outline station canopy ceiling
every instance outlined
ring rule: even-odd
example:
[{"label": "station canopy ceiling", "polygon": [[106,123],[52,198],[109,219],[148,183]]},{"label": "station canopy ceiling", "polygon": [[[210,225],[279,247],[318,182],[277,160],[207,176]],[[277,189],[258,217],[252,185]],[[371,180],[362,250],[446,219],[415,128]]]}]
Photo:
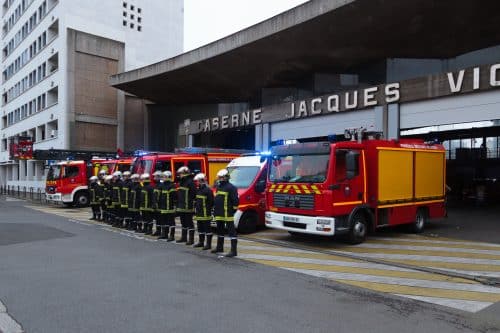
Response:
[{"label": "station canopy ceiling", "polygon": [[312,0],[302,5],[227,37],[184,54],[141,68],[112,76],[110,80],[111,85],[124,91],[160,104],[169,105],[203,104],[245,102],[256,96],[262,87],[284,87],[295,86],[298,81],[314,72],[327,73],[347,73],[357,67],[391,58],[450,58],[467,52],[500,44],[500,1],[496,0],[402,0]]}]

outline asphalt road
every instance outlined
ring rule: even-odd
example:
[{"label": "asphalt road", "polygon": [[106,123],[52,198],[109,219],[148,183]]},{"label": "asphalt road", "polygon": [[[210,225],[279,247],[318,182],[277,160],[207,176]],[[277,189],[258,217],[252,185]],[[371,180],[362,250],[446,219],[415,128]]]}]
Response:
[{"label": "asphalt road", "polygon": [[406,299],[375,293],[326,280],[237,259],[218,259],[213,255],[181,245],[132,238],[91,225],[73,222],[65,218],[38,212],[24,207],[24,202],[7,202],[0,199],[0,301],[6,306],[8,314],[20,324],[26,332],[307,332],[496,332],[500,324],[493,314],[473,315]]}]

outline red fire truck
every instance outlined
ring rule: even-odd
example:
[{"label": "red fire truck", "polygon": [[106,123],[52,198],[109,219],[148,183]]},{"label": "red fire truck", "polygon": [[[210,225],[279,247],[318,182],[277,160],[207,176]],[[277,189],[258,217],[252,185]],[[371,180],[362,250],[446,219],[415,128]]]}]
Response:
[{"label": "red fire truck", "polygon": [[272,147],[266,199],[268,204],[265,219],[266,227],[297,233],[324,235],[346,234],[352,244],[363,242],[369,230],[380,227],[409,224],[414,232],[422,232],[428,219],[446,217],[445,198],[446,163],[444,146],[437,144],[428,144],[421,140],[411,139],[391,140],[367,139],[361,131],[346,131],[346,136],[357,140],[332,143],[327,142],[294,144]]},{"label": "red fire truck", "polygon": [[118,170],[118,166],[122,165],[129,169],[133,160],[124,158],[116,160],[116,153],[81,151],[55,150],[34,150],[33,159],[52,161],[62,161],[48,166],[49,170],[46,179],[46,196],[47,200],[55,202],[60,202],[66,205],[87,206],[89,203],[88,180],[90,176],[97,175],[100,169],[104,168],[110,173]]},{"label": "red fire truck", "polygon": [[179,168],[186,165],[194,174],[202,172],[206,174],[209,184],[214,185],[216,178],[216,173],[221,169],[226,167],[228,162],[244,153],[249,151],[229,149],[205,148],[190,147],[188,148],[176,149],[175,153],[142,152],[138,151],[132,167],[132,173],[139,173],[137,174],[148,173],[151,175],[156,171],[171,171],[174,175]]}]

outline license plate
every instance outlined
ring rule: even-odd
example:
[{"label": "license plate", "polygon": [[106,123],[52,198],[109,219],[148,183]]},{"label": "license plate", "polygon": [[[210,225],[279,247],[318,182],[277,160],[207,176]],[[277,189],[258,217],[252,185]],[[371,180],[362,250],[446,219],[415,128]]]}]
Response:
[{"label": "license plate", "polygon": [[290,216],[283,216],[283,221],[286,222],[299,222],[299,218]]}]

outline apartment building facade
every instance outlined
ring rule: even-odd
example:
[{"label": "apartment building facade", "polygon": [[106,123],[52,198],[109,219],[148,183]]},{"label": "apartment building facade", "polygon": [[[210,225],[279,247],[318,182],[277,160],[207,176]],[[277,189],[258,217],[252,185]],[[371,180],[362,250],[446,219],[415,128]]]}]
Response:
[{"label": "apartment building facade", "polygon": [[80,1],[58,0],[5,0],[2,5],[2,28],[0,132],[0,184],[33,188],[43,187],[46,161],[9,160],[9,146],[16,136],[30,136],[34,142],[34,149],[104,150],[113,151],[118,148],[125,149],[139,143],[127,142],[127,137],[141,137],[133,132],[136,121],[132,127],[127,120],[127,113],[132,120],[138,113],[142,114],[141,103],[108,85],[109,75],[143,66],[181,53],[183,46],[183,0],[112,0],[104,1],[92,0]]}]

